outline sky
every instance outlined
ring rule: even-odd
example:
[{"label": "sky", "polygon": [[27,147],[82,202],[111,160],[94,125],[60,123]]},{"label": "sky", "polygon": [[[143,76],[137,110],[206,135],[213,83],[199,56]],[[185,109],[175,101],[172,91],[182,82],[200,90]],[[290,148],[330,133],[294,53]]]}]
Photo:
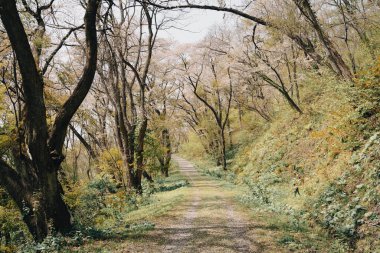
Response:
[{"label": "sky", "polygon": [[[224,20],[223,18],[225,13],[216,11],[208,10],[192,9],[188,9],[185,11],[174,10],[170,11],[162,11],[163,15],[175,18],[175,21],[170,24],[174,27],[160,31],[158,37],[172,39],[181,43],[195,43],[201,41],[205,36],[208,32],[211,27],[217,24],[222,24]],[[71,15],[73,11],[71,9],[61,12],[62,19],[69,19],[70,23],[77,24],[81,24],[83,21],[83,9],[78,4],[78,0],[67,0],[66,4],[76,7],[75,11],[76,15]],[[215,0],[211,0],[210,4],[211,3],[216,5]]]},{"label": "sky", "polygon": [[203,39],[208,32],[211,27],[218,24],[222,24],[224,20],[224,13],[215,11],[193,9],[188,11],[188,13],[176,12],[176,14],[179,14],[182,20],[180,22],[181,24],[177,25],[180,29],[173,27],[161,32],[160,37],[164,38],[173,39],[181,43],[194,43],[198,42]]}]

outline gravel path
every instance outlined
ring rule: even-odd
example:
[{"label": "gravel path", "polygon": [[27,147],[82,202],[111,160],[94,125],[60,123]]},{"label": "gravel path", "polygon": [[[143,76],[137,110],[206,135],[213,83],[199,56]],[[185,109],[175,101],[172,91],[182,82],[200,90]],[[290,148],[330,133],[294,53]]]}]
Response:
[{"label": "gravel path", "polygon": [[260,252],[259,245],[254,242],[249,234],[250,230],[249,223],[245,215],[236,210],[232,198],[219,188],[218,184],[199,174],[191,163],[179,157],[174,157],[174,159],[179,165],[181,172],[187,176],[193,189],[192,194],[191,203],[186,203],[187,207],[178,223],[163,227],[158,224],[157,229],[168,229],[173,232],[165,236],[168,238],[168,244],[164,246],[164,252],[248,252]]},{"label": "gravel path", "polygon": [[252,213],[238,204],[234,199],[236,192],[225,187],[222,187],[222,181],[212,180],[208,177],[201,175],[194,167],[191,163],[179,157],[175,156],[172,158],[179,164],[180,170],[188,179],[190,183],[189,187],[181,202],[162,216],[153,221],[156,225],[155,229],[145,234],[135,241],[125,241],[117,252],[127,253],[137,253],[141,252],[152,253],[196,253],[200,252],[211,253],[259,252],[289,252],[273,243],[275,235],[273,230],[264,224],[259,224],[252,220]]}]

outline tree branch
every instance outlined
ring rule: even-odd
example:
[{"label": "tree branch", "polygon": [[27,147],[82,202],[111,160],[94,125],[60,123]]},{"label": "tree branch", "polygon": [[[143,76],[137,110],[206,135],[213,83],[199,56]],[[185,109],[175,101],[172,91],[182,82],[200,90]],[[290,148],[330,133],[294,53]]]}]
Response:
[{"label": "tree branch", "polygon": [[260,18],[255,17],[239,10],[227,7],[221,7],[209,5],[199,5],[195,4],[179,5],[166,6],[154,3],[150,0],[137,0],[138,2],[148,4],[162,9],[169,10],[182,9],[186,8],[201,9],[218,11],[232,13],[250,20],[262,25],[266,26],[270,23]]},{"label": "tree branch", "polygon": [[69,124],[69,127],[70,129],[83,145],[86,149],[91,157],[91,158],[95,159],[96,157],[96,153],[89,143],[84,139],[84,138],[76,129],[72,124]]},{"label": "tree branch", "polygon": [[84,25],[80,25],[82,26],[75,27],[70,29],[68,33],[62,38],[60,42],[55,49],[46,60],[44,65],[42,69],[42,74],[43,76],[46,72],[48,68],[50,63],[53,59],[54,57],[62,47],[63,46],[65,42],[73,32],[80,29],[84,27]]},{"label": "tree branch", "polygon": [[4,187],[11,196],[15,199],[17,203],[21,203],[23,194],[21,194],[25,189],[21,176],[4,161],[0,158],[0,185]]},{"label": "tree branch", "polygon": [[53,125],[49,142],[49,148],[59,154],[61,154],[62,149],[68,126],[71,119],[87,95],[90,89],[96,72],[97,54],[97,44],[96,21],[96,15],[100,1],[96,0],[89,0],[88,2],[84,19],[86,40],[86,63],[81,77],[77,85],[72,94],[64,104],[57,116]]},{"label": "tree branch", "polygon": [[[17,9],[15,0],[0,0],[0,14],[2,22],[10,40],[13,50],[15,51],[23,82],[22,85],[24,93],[26,114],[26,120],[28,135],[32,138],[28,138],[28,147],[33,159],[36,164],[45,164],[46,158],[48,151],[45,147],[48,136],[46,117],[46,111],[43,93],[43,81],[37,69],[36,63],[24,28]],[[43,170],[47,168],[39,168]]]}]

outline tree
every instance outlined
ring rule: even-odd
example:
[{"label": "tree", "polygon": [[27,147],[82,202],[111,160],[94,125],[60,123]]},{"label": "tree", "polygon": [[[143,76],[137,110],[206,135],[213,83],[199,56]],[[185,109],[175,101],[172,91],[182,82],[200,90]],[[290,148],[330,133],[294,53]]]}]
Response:
[{"label": "tree", "polygon": [[157,153],[157,159],[160,165],[161,172],[165,177],[169,177],[169,170],[172,154],[172,146],[171,142],[169,125],[168,104],[170,101],[170,97],[174,90],[170,82],[165,80],[165,75],[171,71],[170,70],[164,71],[162,80],[158,80],[158,78],[153,81],[156,85],[152,88],[155,98],[152,99],[150,103],[153,111],[155,111],[151,117],[152,126],[149,127],[154,131],[158,137],[160,145],[160,152]]},{"label": "tree", "polygon": [[196,73],[191,73],[189,64],[185,58],[182,58],[182,60],[186,76],[185,77],[185,82],[192,87],[193,93],[198,100],[202,102],[207,109],[211,111],[218,128],[218,136],[220,143],[220,151],[221,159],[218,159],[218,165],[222,165],[223,169],[227,171],[226,144],[225,130],[229,117],[233,92],[230,69],[228,66],[227,72],[229,80],[228,88],[222,87],[221,82],[223,81],[218,76],[219,71],[215,68],[217,68],[215,61],[211,58],[209,67],[213,76],[213,80],[210,80],[211,84],[211,91],[206,87],[201,87],[202,80],[201,79],[203,72],[203,63],[200,63],[201,69]]},{"label": "tree", "polygon": [[335,47],[331,40],[320,24],[317,17],[312,8],[309,0],[292,0],[296,5],[302,14],[314,29],[320,41],[327,53],[329,61],[335,72],[340,76],[347,80],[352,81],[352,74],[349,68],[344,61],[341,55]]},{"label": "tree", "polygon": [[[144,140],[147,132],[148,122],[147,102],[146,93],[149,88],[149,72],[152,56],[157,34],[160,29],[160,24],[157,17],[157,8],[149,8],[147,4],[138,5],[134,2],[127,2],[128,8],[124,8],[124,1],[119,1],[118,4],[120,12],[118,17],[110,11],[110,22],[105,21],[103,25],[105,27],[101,43],[101,57],[98,68],[98,73],[101,79],[105,91],[114,109],[114,130],[116,142],[122,155],[126,171],[128,188],[142,194],[142,187],[141,183],[144,172]],[[139,11],[139,15],[134,14]]]},{"label": "tree", "polygon": [[[282,29],[281,25],[250,14],[246,12],[224,5],[217,6],[204,4],[193,4],[188,1],[184,4],[181,4],[179,0],[177,5],[168,3],[164,0],[161,4],[150,0],[140,0],[140,1],[163,9],[170,10],[190,8],[191,9],[202,9],[220,11],[233,14],[244,18],[266,27],[278,30],[288,37],[315,61],[319,64],[323,64],[322,57],[316,52],[316,48],[311,39],[299,35],[293,32]],[[341,55],[335,47],[331,40],[320,24],[317,17],[312,9],[309,0],[292,0],[302,14],[310,24],[316,33],[319,40],[326,52],[328,57],[328,63],[326,65],[332,69],[337,75],[349,81],[352,81],[352,74],[349,68],[344,61]]]},{"label": "tree", "polygon": [[34,238],[38,241],[44,240],[49,231],[49,222],[52,221],[53,229],[60,232],[66,232],[71,229],[71,219],[69,210],[62,197],[63,190],[58,178],[58,171],[64,158],[62,150],[66,134],[70,121],[89,91],[95,74],[97,54],[96,16],[100,1],[96,0],[88,0],[84,20],[86,40],[86,61],[81,78],[71,95],[57,113],[53,125],[48,127],[44,94],[44,81],[29,43],[28,38],[17,8],[15,0],[0,0],[0,17],[16,56],[22,79],[22,90],[24,97],[24,112],[22,116],[25,133],[23,141],[25,145],[14,162],[10,163],[10,159],[3,157],[0,161],[0,183],[13,198],[23,215],[24,220]]},{"label": "tree", "polygon": [[[256,40],[256,25],[253,31],[252,39],[253,49],[247,48],[244,52],[245,57],[240,62],[244,65],[248,65],[248,71],[252,74],[247,78],[252,78],[257,84],[261,81],[277,90],[283,96],[290,106],[294,110],[301,114],[303,113],[301,109],[296,102],[289,93],[289,89],[286,84],[285,79],[281,73],[280,60],[277,59],[275,65],[270,58],[278,58],[273,50],[270,51],[260,48],[259,44]],[[289,77],[289,82],[292,82],[293,79]],[[265,71],[261,70],[264,64]],[[287,69],[289,74],[290,70]],[[283,53],[279,54],[282,55]],[[289,67],[288,65],[285,66]]]}]

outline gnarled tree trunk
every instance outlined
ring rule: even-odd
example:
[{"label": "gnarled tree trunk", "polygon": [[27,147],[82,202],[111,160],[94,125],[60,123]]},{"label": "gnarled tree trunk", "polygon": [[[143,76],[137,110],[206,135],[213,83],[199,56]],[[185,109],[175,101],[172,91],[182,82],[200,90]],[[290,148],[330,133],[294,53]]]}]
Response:
[{"label": "gnarled tree trunk", "polygon": [[86,49],[87,59],[83,74],[75,90],[58,113],[52,129],[49,134],[46,116],[46,110],[43,91],[44,83],[35,59],[17,9],[15,0],[0,0],[0,16],[16,56],[23,81],[22,86],[25,101],[23,124],[25,128],[25,139],[21,140],[24,144],[23,150],[15,157],[16,163],[11,166],[6,159],[0,161],[0,185],[4,186],[7,191],[14,200],[22,213],[25,222],[35,240],[42,241],[49,232],[50,221],[54,230],[63,233],[71,229],[71,216],[68,208],[62,197],[63,192],[62,187],[58,179],[58,171],[63,158],[62,152],[63,144],[69,122],[90,89],[95,72],[93,67],[96,63],[97,49],[96,29],[95,22],[99,0],[89,0],[85,15]]}]

